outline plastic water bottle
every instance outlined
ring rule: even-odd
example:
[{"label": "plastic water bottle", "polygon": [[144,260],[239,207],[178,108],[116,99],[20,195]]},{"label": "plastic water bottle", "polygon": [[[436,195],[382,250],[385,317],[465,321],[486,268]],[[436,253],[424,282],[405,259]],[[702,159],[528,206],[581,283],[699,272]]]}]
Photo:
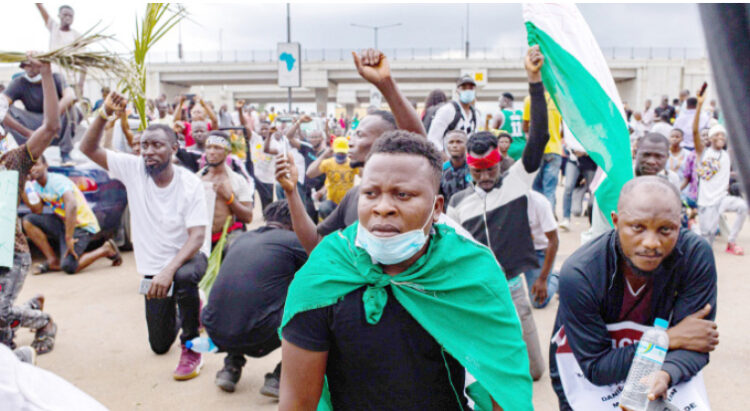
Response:
[{"label": "plastic water bottle", "polygon": [[185,343],[186,348],[199,353],[213,353],[218,351],[218,348],[209,337],[197,337],[191,340],[190,340]]},{"label": "plastic water bottle", "polygon": [[35,189],[34,191],[33,184],[29,181],[27,181],[25,185],[25,190],[27,197],[29,201],[32,205],[38,204],[40,201],[40,197],[36,191]]},{"label": "plastic water bottle", "polygon": [[653,327],[644,333],[639,343],[621,395],[620,405],[634,411],[645,411],[649,405],[648,394],[653,374],[661,370],[669,345],[669,338],[666,332],[669,324],[666,320],[657,317]]}]

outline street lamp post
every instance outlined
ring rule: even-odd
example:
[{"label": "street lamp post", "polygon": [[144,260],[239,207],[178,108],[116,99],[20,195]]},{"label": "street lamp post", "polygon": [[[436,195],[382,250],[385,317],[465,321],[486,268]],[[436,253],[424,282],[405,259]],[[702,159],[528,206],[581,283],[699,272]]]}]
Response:
[{"label": "street lamp post", "polygon": [[403,23],[398,23],[386,25],[375,26],[358,24],[354,23],[351,23],[351,26],[369,29],[373,29],[374,39],[374,48],[378,50],[378,33],[379,29],[388,28],[399,26]]}]

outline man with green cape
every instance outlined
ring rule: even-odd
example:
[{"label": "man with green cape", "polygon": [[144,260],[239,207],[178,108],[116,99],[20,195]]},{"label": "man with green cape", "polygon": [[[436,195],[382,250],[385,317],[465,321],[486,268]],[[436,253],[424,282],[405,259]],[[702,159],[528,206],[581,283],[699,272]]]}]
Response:
[{"label": "man with green cape", "polygon": [[489,249],[437,222],[445,201],[439,193],[442,164],[440,152],[422,136],[405,131],[391,131],[377,140],[366,162],[358,202],[358,222],[325,237],[290,284],[281,326],[282,364],[279,410],[470,410],[532,410],[532,387],[526,346],[504,274]]}]

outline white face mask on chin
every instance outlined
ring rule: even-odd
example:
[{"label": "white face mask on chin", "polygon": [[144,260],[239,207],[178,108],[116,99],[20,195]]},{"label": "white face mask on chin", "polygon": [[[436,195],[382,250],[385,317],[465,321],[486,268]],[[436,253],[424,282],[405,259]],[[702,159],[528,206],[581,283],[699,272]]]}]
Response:
[{"label": "white face mask on chin", "polygon": [[25,73],[24,76],[29,82],[36,83],[40,82],[42,78],[41,73],[38,74],[33,77],[29,77],[29,75]]}]

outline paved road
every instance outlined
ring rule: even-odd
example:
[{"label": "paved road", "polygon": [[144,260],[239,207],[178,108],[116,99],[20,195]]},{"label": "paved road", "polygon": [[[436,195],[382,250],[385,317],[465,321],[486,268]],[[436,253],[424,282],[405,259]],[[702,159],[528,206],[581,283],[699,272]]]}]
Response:
[{"label": "paved road", "polygon": [[[184,382],[173,381],[171,374],[179,358],[179,347],[175,344],[167,354],[158,357],[150,351],[147,340],[143,298],[137,294],[138,280],[132,253],[126,253],[122,267],[112,268],[106,261],[99,261],[84,272],[73,276],[57,273],[29,277],[19,298],[21,302],[38,292],[44,293],[47,299],[45,308],[60,325],[55,351],[38,358],[38,365],[62,376],[94,397],[113,410],[275,410],[277,402],[258,394],[264,374],[271,371],[280,358],[280,349],[263,359],[250,359],[244,369],[242,378],[234,394],[221,392],[213,383],[216,372],[222,368],[223,355],[207,354],[202,374],[195,379]],[[719,239],[714,247],[717,256],[719,277],[719,307],[718,322],[722,342],[704,372],[708,393],[714,410],[738,409],[738,405],[746,402],[744,393],[750,378],[750,349],[745,342],[748,325],[747,297],[750,293],[750,283],[744,277],[747,273],[748,257],[736,257],[724,253],[725,239]],[[534,404],[537,411],[557,410],[557,403],[546,373],[542,380],[534,384]],[[582,219],[574,219],[572,232],[561,233],[561,248],[557,266],[579,245],[579,233],[587,223]],[[546,341],[551,334],[557,303],[556,299],[547,308],[534,312],[541,337]],[[738,240],[750,250],[750,230],[746,227]],[[23,330],[17,339],[20,344],[29,344],[33,335]]]}]

